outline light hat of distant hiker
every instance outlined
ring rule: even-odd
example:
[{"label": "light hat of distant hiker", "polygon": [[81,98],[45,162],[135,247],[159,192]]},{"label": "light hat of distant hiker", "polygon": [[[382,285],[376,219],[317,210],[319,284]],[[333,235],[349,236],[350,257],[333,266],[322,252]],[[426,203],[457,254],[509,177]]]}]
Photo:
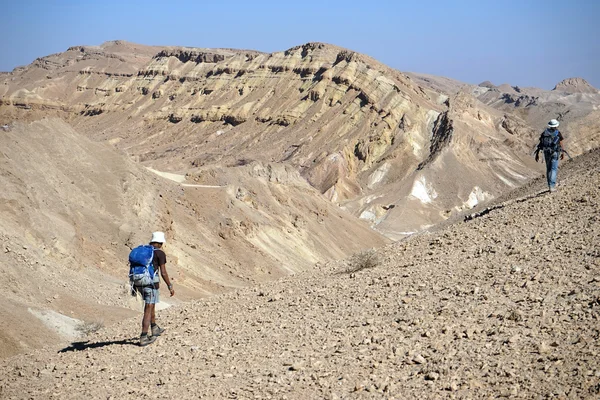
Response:
[{"label": "light hat of distant hiker", "polygon": [[152,235],[151,243],[155,242],[158,243],[165,243],[166,241],[164,232],[153,232]]},{"label": "light hat of distant hiker", "polygon": [[549,121],[548,126],[550,128],[557,128],[559,125],[559,121],[555,120],[557,119],[553,119]]}]

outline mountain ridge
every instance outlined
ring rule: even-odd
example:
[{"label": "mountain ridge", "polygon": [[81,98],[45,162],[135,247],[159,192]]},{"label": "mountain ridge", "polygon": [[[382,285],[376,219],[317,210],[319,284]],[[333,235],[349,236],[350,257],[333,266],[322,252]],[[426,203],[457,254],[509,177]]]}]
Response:
[{"label": "mountain ridge", "polygon": [[[9,81],[0,86],[0,100],[5,117],[30,118],[48,113],[59,114],[95,140],[106,140],[146,164],[164,170],[186,172],[216,164],[234,165],[244,159],[291,163],[321,192],[356,215],[366,217],[374,227],[394,238],[403,237],[394,232],[416,230],[442,220],[455,209],[463,207],[470,193],[483,192],[495,197],[504,188],[517,185],[540,172],[536,165],[527,160],[522,149],[531,146],[535,135],[512,115],[504,115],[473,101],[466,101],[471,109],[481,108],[476,123],[467,111],[452,112],[455,130],[452,140],[432,145],[433,130],[440,127],[449,110],[448,96],[417,84],[406,75],[364,55],[332,45],[312,42],[280,52],[266,53],[242,51],[226,54],[221,50],[170,48],[153,53],[144,49],[133,65],[118,58],[86,59],[75,49],[64,55],[77,69],[63,71],[69,85],[39,75],[35,65],[21,75],[31,83],[12,88]],[[471,178],[464,182],[487,181],[490,187],[454,187],[453,195],[413,206],[429,208],[421,217],[406,221],[405,226],[399,226],[393,210],[384,208],[399,201],[411,207],[412,189],[419,191],[424,178],[428,183],[448,157],[459,173]],[[480,141],[502,153],[506,161],[494,166],[489,156],[472,157],[465,166],[455,156],[466,151],[454,147],[454,141],[474,154],[483,150]],[[388,197],[369,205],[376,192],[391,193],[402,190],[400,199]],[[506,119],[523,128],[515,136],[504,129]],[[161,143],[140,139],[141,134],[161,136]],[[113,46],[133,49],[134,45],[121,43]],[[440,158],[429,153],[435,148]],[[210,51],[220,53],[216,60]],[[439,186],[435,192],[448,191]]]}]

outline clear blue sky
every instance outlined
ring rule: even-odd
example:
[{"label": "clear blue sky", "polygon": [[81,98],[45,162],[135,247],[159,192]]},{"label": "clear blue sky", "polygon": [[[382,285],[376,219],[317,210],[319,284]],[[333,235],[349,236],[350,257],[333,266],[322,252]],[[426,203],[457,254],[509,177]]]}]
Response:
[{"label": "clear blue sky", "polygon": [[11,71],[15,66],[28,64],[38,57],[62,51],[73,45],[97,45],[109,40],[121,39],[142,44],[242,48],[271,52],[282,50],[311,41],[331,43],[367,54],[392,67],[402,70],[445,76],[471,83],[489,80],[496,84],[506,83],[550,89],[563,78],[581,76],[600,89],[600,0],[543,1],[539,0],[421,1],[354,0],[250,1],[233,0],[219,1],[176,1],[78,0],[14,1],[0,0],[3,20],[0,26],[0,71]]}]

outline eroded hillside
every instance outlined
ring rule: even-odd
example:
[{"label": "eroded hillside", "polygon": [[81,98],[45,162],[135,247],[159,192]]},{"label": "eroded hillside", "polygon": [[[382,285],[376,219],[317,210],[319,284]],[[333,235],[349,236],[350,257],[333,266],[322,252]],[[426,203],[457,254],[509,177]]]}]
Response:
[{"label": "eroded hillside", "polygon": [[169,270],[177,287],[177,297],[163,300],[163,306],[218,293],[310,269],[315,263],[342,258],[362,249],[379,246],[387,241],[363,223],[326,200],[293,169],[287,165],[254,163],[219,170],[214,185],[185,184],[162,178],[135,163],[109,145],[90,141],[61,120],[51,119],[27,124],[19,123],[0,131],[0,238],[2,242],[0,278],[7,284],[2,296],[4,306],[0,312],[4,324],[0,328],[0,357],[76,337],[74,329],[81,321],[102,320],[108,325],[133,314],[141,307],[127,295],[127,255],[131,247],[148,241],[150,232],[164,230],[168,236]]},{"label": "eroded hillside", "polygon": [[[240,165],[253,160],[289,164],[330,200],[366,220],[389,237],[401,238],[523,183],[541,171],[528,157],[536,132],[517,116],[488,107],[469,94],[451,96],[420,86],[403,74],[361,54],[323,43],[310,43],[272,54],[240,50],[214,49],[165,48],[148,57],[152,49],[124,42],[111,42],[96,48],[82,46],[71,48],[67,52],[43,58],[8,75],[0,86],[0,116],[3,120],[36,118],[46,114],[58,115],[95,140],[107,140],[145,164],[161,170],[194,174],[205,168]],[[122,55],[129,52],[136,55],[134,63]]]}]

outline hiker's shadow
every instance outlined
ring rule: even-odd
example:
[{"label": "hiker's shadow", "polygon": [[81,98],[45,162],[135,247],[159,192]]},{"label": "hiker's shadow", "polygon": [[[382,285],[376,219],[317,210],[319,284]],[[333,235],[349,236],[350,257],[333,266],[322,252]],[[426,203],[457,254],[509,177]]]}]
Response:
[{"label": "hiker's shadow", "polygon": [[81,350],[98,348],[106,346],[115,345],[130,345],[139,346],[139,342],[138,338],[132,338],[128,339],[118,340],[113,341],[97,342],[82,341],[78,342],[74,342],[69,346],[65,348],[60,350],[59,353],[63,353],[75,351],[81,351]]},{"label": "hiker's shadow", "polygon": [[544,189],[546,190],[542,190],[530,195],[516,200],[517,203],[523,202],[539,197],[543,196],[549,193],[551,193],[549,189]]}]

